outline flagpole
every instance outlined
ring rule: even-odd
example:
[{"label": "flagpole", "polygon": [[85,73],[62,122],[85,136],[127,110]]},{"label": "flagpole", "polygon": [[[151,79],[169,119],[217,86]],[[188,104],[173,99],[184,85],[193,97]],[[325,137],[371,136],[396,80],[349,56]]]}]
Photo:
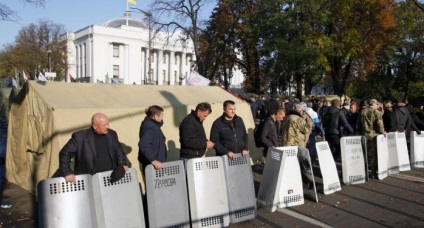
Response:
[{"label": "flagpole", "polygon": [[129,12],[129,5],[128,0],[126,0],[126,14],[125,12],[126,20],[126,26],[128,26],[128,20],[129,14],[128,16]]}]

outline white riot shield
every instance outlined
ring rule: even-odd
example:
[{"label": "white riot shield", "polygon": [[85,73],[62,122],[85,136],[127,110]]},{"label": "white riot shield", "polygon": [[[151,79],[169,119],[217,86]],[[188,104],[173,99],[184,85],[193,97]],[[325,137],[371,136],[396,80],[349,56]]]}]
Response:
[{"label": "white riot shield", "polygon": [[424,131],[421,131],[421,133],[419,136],[415,131],[411,131],[411,140],[410,144],[411,152],[411,163],[412,167],[420,168],[424,168]]},{"label": "white riot shield", "polygon": [[110,176],[112,171],[101,172],[93,175],[92,179],[94,198],[98,227],[111,228],[120,227],[125,228],[134,227],[143,228],[145,227],[145,223],[143,207],[141,196],[141,192],[135,168],[130,168],[121,179],[113,183],[110,182]]},{"label": "white riot shield", "polygon": [[256,201],[253,177],[252,171],[250,163],[250,156],[246,155],[244,158],[241,153],[237,153],[234,160],[230,159],[226,154],[222,156],[224,164],[225,175],[226,179],[228,195],[228,202],[230,213],[230,223],[236,223],[255,218],[256,216]]},{"label": "white riot shield", "polygon": [[278,203],[278,207],[282,208],[304,204],[303,189],[302,178],[299,164],[297,156],[298,152],[298,146],[292,146],[290,147],[279,147],[278,149],[283,150],[282,165],[280,172],[281,183],[278,193],[279,198]]},{"label": "white riot shield", "polygon": [[397,131],[396,136],[396,144],[399,160],[399,171],[407,171],[411,170],[410,162],[407,145],[406,138],[406,136],[404,132],[402,133],[398,133]]},{"label": "white riot shield", "polygon": [[396,143],[396,134],[395,132],[391,132],[387,134],[388,154],[389,161],[388,166],[389,171],[388,175],[393,174],[399,173],[399,160]]},{"label": "white riot shield", "polygon": [[187,185],[183,161],[180,160],[176,161],[162,163],[163,167],[159,170],[155,170],[152,165],[148,165],[145,170],[146,174],[146,190],[149,221],[149,227],[178,227],[182,228],[186,227],[190,227],[190,222],[188,200]]},{"label": "white riot shield", "polygon": [[341,137],[341,147],[343,179],[344,184],[358,184],[365,183],[366,177],[365,168],[365,164],[361,141],[361,136],[351,136],[347,137]]},{"label": "white riot shield", "polygon": [[389,173],[389,158],[388,141],[386,136],[382,135],[378,135],[377,138],[377,151],[378,165],[378,169],[377,173],[378,175],[378,179],[381,180],[387,177]]},{"label": "white riot shield", "polygon": [[229,212],[227,190],[223,162],[221,157],[205,157],[201,158],[188,159],[187,163],[187,177],[189,196],[191,218],[192,226],[195,227],[224,227],[229,225]]},{"label": "white riot shield", "polygon": [[313,172],[311,160],[308,148],[298,147],[298,153],[297,155],[301,172],[303,187],[303,189],[304,195],[313,200],[318,203],[318,196],[317,194],[315,180]]},{"label": "white riot shield", "polygon": [[[411,170],[407,146],[405,133],[393,132],[392,132],[388,134],[389,156],[390,164],[390,168],[394,170],[398,169],[400,171],[406,171]],[[392,175],[393,172],[388,173]]]},{"label": "white riot shield", "polygon": [[323,190],[325,195],[327,195],[341,190],[341,186],[336,165],[333,158],[332,154],[327,141],[323,141],[321,142],[317,142],[316,144],[317,152],[319,160],[320,168],[322,176],[323,182]]},{"label": "white riot shield", "polygon": [[96,228],[97,224],[96,215],[94,207],[92,183],[91,175],[76,175],[76,183],[70,183],[65,181],[65,178],[62,177],[46,179],[39,182],[38,187],[38,217],[40,227],[47,228],[55,228],[59,227],[64,228],[72,228],[77,227]]},{"label": "white riot shield", "polygon": [[276,148],[269,148],[266,159],[266,164],[263,171],[262,178],[258,193],[257,200],[258,205],[262,206],[272,212],[276,211],[279,198],[277,193],[278,193],[280,188],[282,179],[280,174],[282,169],[281,168],[283,160],[282,159],[283,155],[283,151]]},{"label": "white riot shield", "polygon": [[265,168],[263,173],[263,177],[259,189],[257,200],[258,204],[272,212],[273,212],[278,208],[299,205],[304,203],[302,181],[299,163],[297,157],[297,149],[296,145],[291,147],[286,147],[270,148],[267,155]]}]

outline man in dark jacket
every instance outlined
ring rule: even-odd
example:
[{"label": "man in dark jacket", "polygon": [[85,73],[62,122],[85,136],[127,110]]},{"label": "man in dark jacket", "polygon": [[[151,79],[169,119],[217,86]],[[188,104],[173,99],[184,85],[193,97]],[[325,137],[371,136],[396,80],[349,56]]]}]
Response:
[{"label": "man in dark jacket", "polygon": [[417,134],[421,134],[420,130],[419,130],[413,122],[413,120],[408,109],[408,108],[404,102],[400,101],[399,101],[393,111],[395,116],[396,122],[396,130],[400,132],[407,132],[405,133],[408,139],[410,130],[413,130],[417,132]]},{"label": "man in dark jacket", "polygon": [[323,119],[323,123],[325,131],[326,138],[328,142],[333,155],[335,162],[339,158],[341,153],[340,142],[340,135],[341,135],[339,130],[342,126],[344,130],[345,130],[350,134],[354,133],[352,128],[347,121],[346,117],[340,110],[340,99],[336,99],[332,101],[332,106],[328,108],[328,110]]},{"label": "man in dark jacket", "polygon": [[278,121],[282,121],[285,116],[285,110],[283,107],[279,107],[281,108],[278,108],[276,113],[269,116],[265,121],[261,134],[261,141],[264,146],[263,156],[266,157],[268,149],[274,147],[278,147],[279,145],[278,125]]},{"label": "man in dark jacket", "polygon": [[223,103],[223,107],[224,111],[223,115],[215,120],[212,126],[210,135],[212,140],[215,144],[214,148],[219,156],[223,155],[227,155],[231,159],[235,159],[235,153],[242,153],[243,156],[246,156],[248,152],[248,137],[246,129],[242,118],[236,115],[236,111],[235,102],[231,100],[228,100]]},{"label": "man in dark jacket", "polygon": [[[117,133],[109,128],[109,120],[107,116],[101,113],[97,113],[92,116],[91,122],[92,126],[88,129],[78,131],[72,134],[72,137],[62,149],[59,154],[59,168],[67,182],[75,182],[75,175],[86,174],[93,174],[110,170],[113,170],[119,166],[123,166],[125,171],[128,170],[123,149],[118,139]],[[72,170],[70,165],[72,157],[75,157],[75,163],[74,170]]]},{"label": "man in dark jacket", "polygon": [[212,111],[211,106],[209,103],[204,102],[197,105],[194,111],[192,109],[191,113],[186,116],[180,124],[179,129],[180,142],[181,146],[180,152],[180,156],[182,159],[186,159],[202,157],[205,153],[207,149],[213,148],[214,143],[206,138],[206,136],[203,125],[203,122]]},{"label": "man in dark jacket", "polygon": [[162,163],[166,161],[167,150],[165,142],[165,137],[161,129],[163,123],[164,111],[162,107],[155,105],[151,105],[145,112],[146,116],[142,122],[140,127],[139,134],[139,140],[138,147],[139,145],[138,160],[142,167],[142,174],[145,175],[145,171],[146,167],[150,164],[157,170],[162,169]]}]

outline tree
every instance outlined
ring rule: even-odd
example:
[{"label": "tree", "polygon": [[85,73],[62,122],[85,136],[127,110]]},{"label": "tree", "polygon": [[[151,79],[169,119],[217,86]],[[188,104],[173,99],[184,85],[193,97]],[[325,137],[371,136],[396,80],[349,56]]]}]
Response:
[{"label": "tree", "polygon": [[176,30],[180,30],[184,32],[185,36],[181,38],[184,40],[190,39],[193,43],[194,47],[194,51],[196,56],[196,65],[197,69],[200,74],[204,74],[205,68],[201,60],[200,52],[201,46],[200,47],[199,37],[202,30],[200,24],[199,17],[199,13],[202,9],[203,6],[213,1],[211,0],[154,0],[151,10],[152,14],[159,16],[161,18],[165,18],[162,20],[156,20],[155,23],[161,27],[163,27],[169,31],[175,32]]},{"label": "tree", "polygon": [[56,79],[61,80],[63,73],[67,68],[67,66],[64,53],[66,53],[66,41],[61,40],[60,35],[66,32],[62,24],[56,24],[50,21],[42,20],[35,24],[31,24],[22,28],[19,32],[14,45],[8,45],[4,50],[0,52],[0,69],[6,70],[1,74],[9,75],[13,74],[16,68],[19,71],[24,70],[30,78],[34,78],[40,72],[46,71],[48,67],[48,50],[51,50],[51,61],[52,71],[56,72],[58,76]]},{"label": "tree", "polygon": [[[0,16],[1,20],[6,21],[19,21],[20,19],[19,15],[18,17],[18,12],[12,9],[5,4],[4,3],[0,3]],[[27,4],[31,4],[36,6],[37,7],[43,7],[45,2],[45,0],[20,0],[23,2]]]}]

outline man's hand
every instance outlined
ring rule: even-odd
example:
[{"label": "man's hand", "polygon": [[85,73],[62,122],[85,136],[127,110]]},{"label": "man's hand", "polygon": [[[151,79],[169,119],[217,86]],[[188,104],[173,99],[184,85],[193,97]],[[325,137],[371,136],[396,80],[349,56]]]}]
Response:
[{"label": "man's hand", "polygon": [[155,160],[151,162],[151,163],[156,170],[158,170],[162,168],[162,163],[159,161]]},{"label": "man's hand", "polygon": [[209,149],[213,148],[215,144],[211,141],[209,140],[207,140],[206,143],[206,148]]},{"label": "man's hand", "polygon": [[415,132],[419,135],[421,135],[421,131],[417,131]]},{"label": "man's hand", "polygon": [[71,182],[75,184],[76,182],[75,174],[69,174],[65,176],[66,183],[67,182]]},{"label": "man's hand", "polygon": [[126,165],[122,166],[124,167],[125,172],[128,172],[129,167]]},{"label": "man's hand", "polygon": [[234,153],[230,151],[230,152],[227,153],[227,155],[230,159],[234,160],[235,158],[235,154]]},{"label": "man's hand", "polygon": [[384,137],[387,137],[387,132],[384,131],[383,133]]},{"label": "man's hand", "polygon": [[244,150],[243,149],[242,154],[244,157],[249,153],[249,151],[245,150]]}]

